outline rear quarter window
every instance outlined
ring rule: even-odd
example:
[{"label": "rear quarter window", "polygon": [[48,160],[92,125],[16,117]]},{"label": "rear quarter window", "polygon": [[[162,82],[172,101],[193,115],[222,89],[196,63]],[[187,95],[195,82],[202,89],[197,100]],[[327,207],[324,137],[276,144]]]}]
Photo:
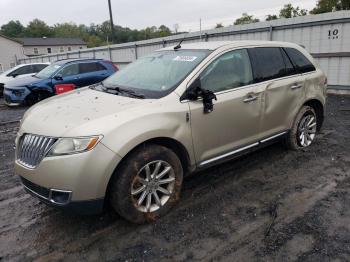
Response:
[{"label": "rear quarter window", "polygon": [[95,62],[91,63],[81,63],[79,64],[80,72],[81,73],[83,74],[84,73],[96,72],[97,71],[107,70],[102,64]]},{"label": "rear quarter window", "polygon": [[309,61],[309,59],[304,56],[301,52],[296,49],[292,48],[284,48],[284,49],[291,60],[295,67],[299,73],[304,73],[311,72],[316,70],[315,66]]}]

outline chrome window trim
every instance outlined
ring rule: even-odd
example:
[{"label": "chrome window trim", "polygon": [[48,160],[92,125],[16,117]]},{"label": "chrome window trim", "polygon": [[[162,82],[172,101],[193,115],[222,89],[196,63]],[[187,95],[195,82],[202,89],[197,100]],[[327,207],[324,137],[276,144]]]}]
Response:
[{"label": "chrome window trim", "polygon": [[[268,84],[274,81],[283,80],[299,76],[302,76],[316,73],[318,69],[319,68],[313,64],[315,63],[311,63],[315,66],[315,70],[309,72],[303,73],[297,73],[290,75],[272,79],[256,83],[252,83],[252,84],[234,88],[227,90],[219,91],[214,94],[219,95],[231,92],[238,90],[242,90],[242,89],[254,87],[261,84]],[[198,69],[198,72],[187,82],[186,87],[186,91],[189,87],[200,74],[206,69],[209,64],[222,55],[229,52],[242,49],[245,49],[258,48],[263,46],[247,46],[245,47],[240,47],[232,48],[222,51],[216,55],[199,68],[200,69],[196,68],[194,70]],[[187,99],[181,101],[181,97],[179,102],[184,103],[191,101]]]}]

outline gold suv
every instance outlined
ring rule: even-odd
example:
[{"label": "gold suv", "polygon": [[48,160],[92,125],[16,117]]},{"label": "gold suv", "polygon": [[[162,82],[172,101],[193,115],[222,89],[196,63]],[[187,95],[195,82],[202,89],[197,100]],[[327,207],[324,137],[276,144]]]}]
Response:
[{"label": "gold suv", "polygon": [[247,152],[276,141],[283,140],[290,149],[297,150],[311,145],[323,122],[327,80],[324,74],[305,49],[295,44],[278,42],[248,41],[229,42],[204,42],[165,48],[141,58],[99,84],[87,87],[43,101],[28,110],[23,118],[16,142],[17,147],[15,168],[26,190],[48,204],[82,213],[94,213],[102,210],[105,203],[109,203],[120,215],[132,222],[141,223],[158,218],[168,212],[179,199],[184,175],[236,157]]}]

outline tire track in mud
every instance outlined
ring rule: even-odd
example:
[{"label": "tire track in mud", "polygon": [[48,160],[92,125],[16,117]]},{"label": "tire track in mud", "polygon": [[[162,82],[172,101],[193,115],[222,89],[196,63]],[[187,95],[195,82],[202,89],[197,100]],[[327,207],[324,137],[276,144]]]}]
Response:
[{"label": "tire track in mud", "polygon": [[[330,97],[328,107],[328,115],[325,125],[314,146],[303,152],[294,152],[286,151],[279,145],[274,145],[239,159],[202,172],[186,179],[179,205],[167,216],[153,224],[140,226],[133,225],[121,219],[112,212],[107,212],[100,216],[84,217],[69,215],[47,207],[31,197],[25,198],[26,194],[20,190],[16,179],[13,174],[11,154],[5,157],[5,167],[0,166],[0,177],[5,179],[8,186],[0,187],[0,199],[11,201],[7,206],[6,212],[0,210],[0,221],[4,221],[0,226],[0,256],[5,260],[17,261],[36,260],[40,261],[83,260],[152,261],[156,260],[171,261],[202,260],[200,261],[227,260],[255,261],[310,260],[319,261],[323,258],[349,260],[350,229],[348,225],[350,214],[348,207],[350,200],[350,159],[349,155],[350,141],[350,131],[347,124],[338,124],[348,116],[338,108],[350,105],[350,98]],[[269,236],[264,236],[272,220],[269,211],[274,204],[278,206],[276,218],[271,228]],[[6,144],[7,149],[10,145],[9,140],[14,139],[14,134],[6,134],[6,139],[0,138],[0,145]]]}]

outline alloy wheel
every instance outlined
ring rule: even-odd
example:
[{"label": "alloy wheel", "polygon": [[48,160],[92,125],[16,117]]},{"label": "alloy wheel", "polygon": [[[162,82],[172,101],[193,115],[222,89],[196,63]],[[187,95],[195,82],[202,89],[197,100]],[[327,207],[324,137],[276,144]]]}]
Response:
[{"label": "alloy wheel", "polygon": [[304,115],[299,124],[297,136],[298,142],[301,147],[306,147],[310,146],[314,139],[316,134],[317,126],[316,117],[313,113],[309,112],[308,113]]},{"label": "alloy wheel", "polygon": [[170,164],[166,162],[161,160],[156,160],[158,161],[153,161],[143,166],[133,180],[131,187],[131,194],[134,205],[138,210],[145,213],[157,211],[169,201],[171,195],[174,191],[175,185],[175,174],[173,169]]}]

